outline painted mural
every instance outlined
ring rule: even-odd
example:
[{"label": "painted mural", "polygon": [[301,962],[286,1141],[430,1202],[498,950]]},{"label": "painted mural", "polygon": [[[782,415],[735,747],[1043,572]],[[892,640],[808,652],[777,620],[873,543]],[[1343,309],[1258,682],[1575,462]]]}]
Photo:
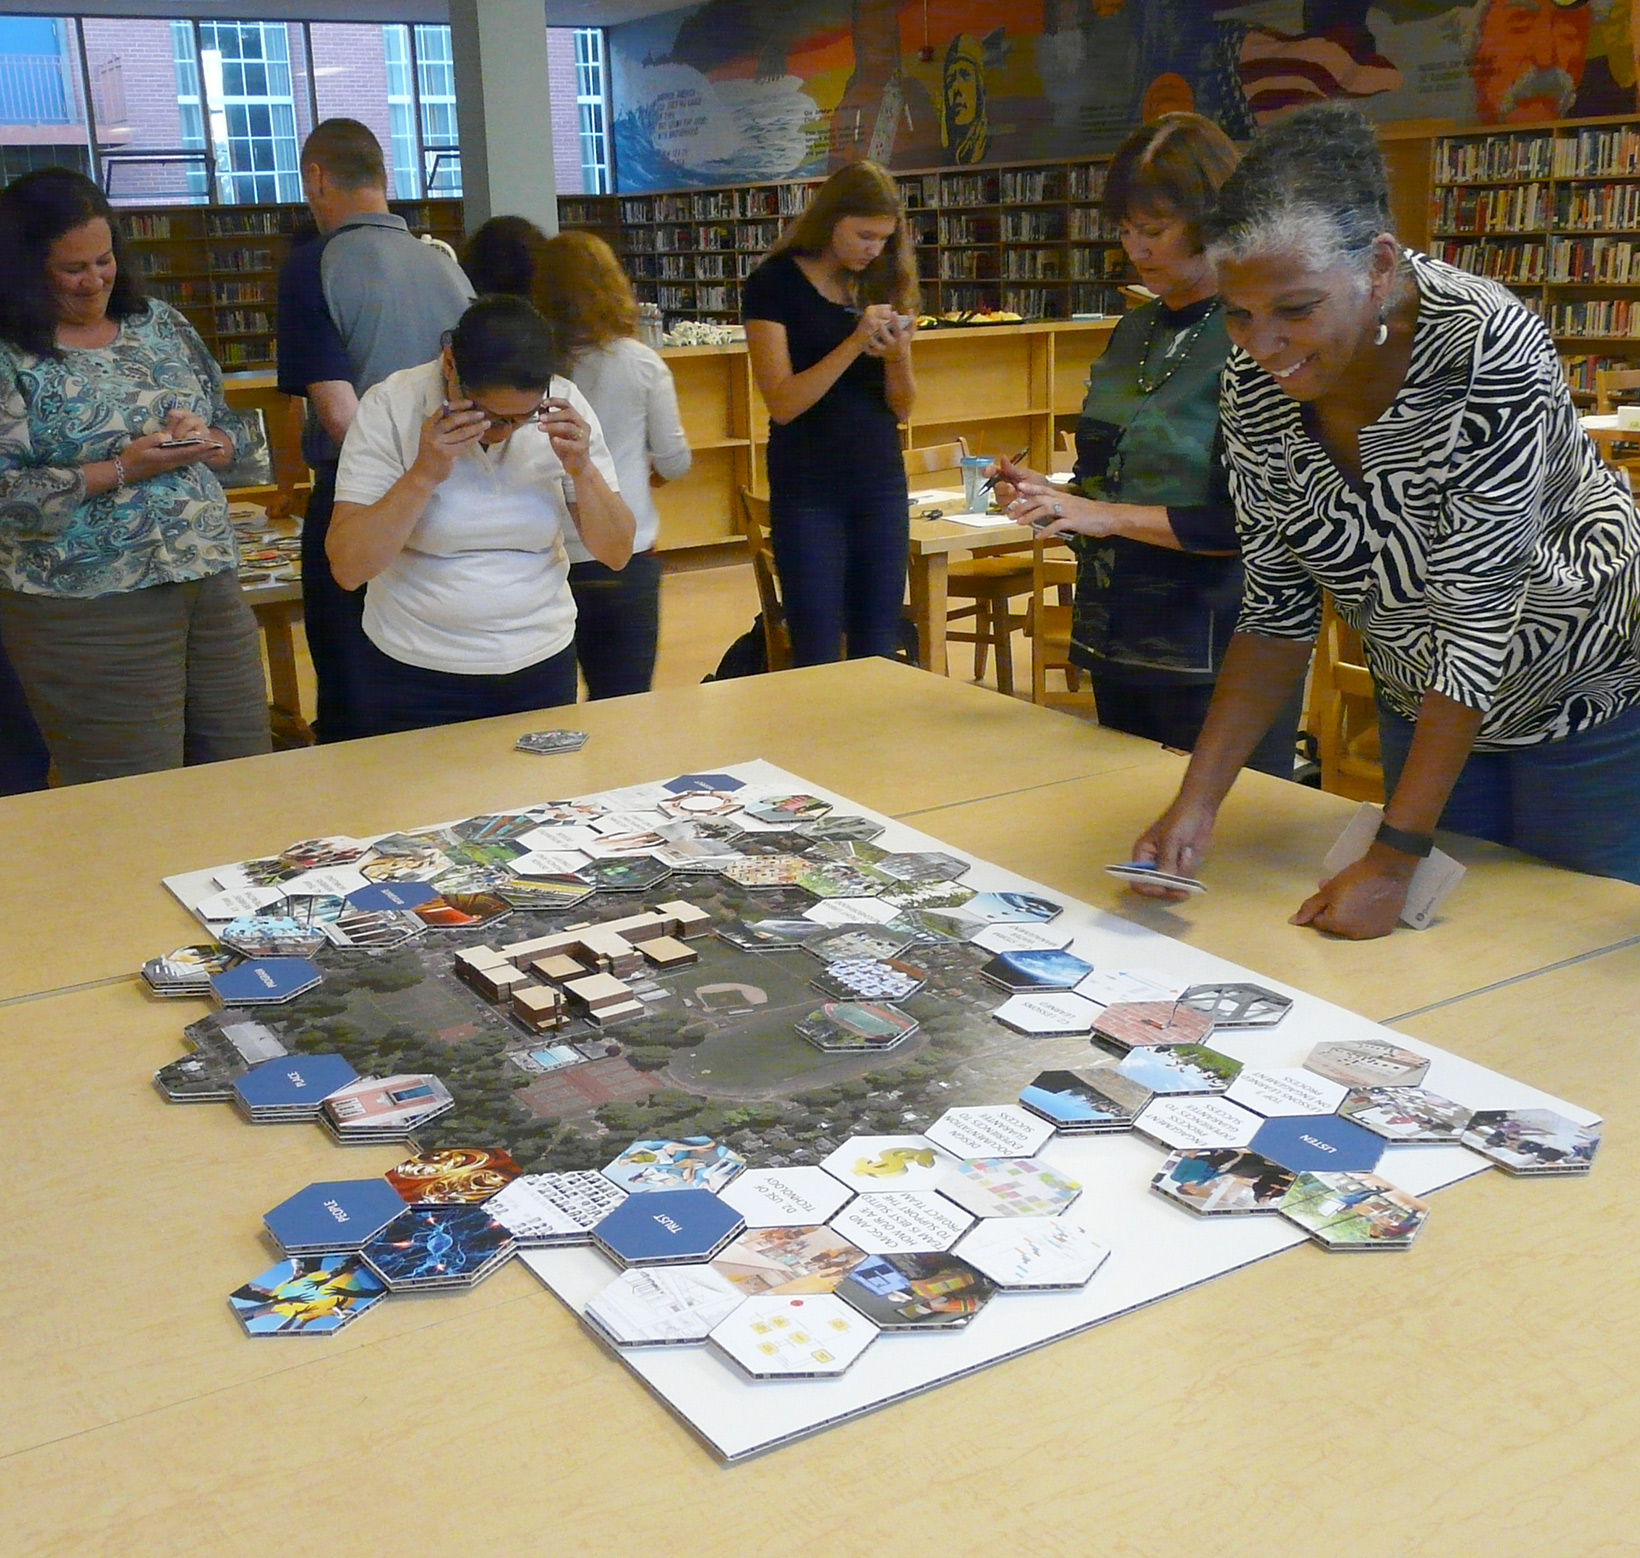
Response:
[{"label": "painted mural", "polygon": [[1130,126],[1163,111],[1194,107],[1243,138],[1284,108],[1322,98],[1347,98],[1379,121],[1431,119],[1480,124],[1635,112],[1640,0],[1264,0],[1234,5],[1192,0],[708,0],[609,29],[618,181],[626,191],[817,175],[861,157],[909,169],[1084,155],[1111,150]]}]

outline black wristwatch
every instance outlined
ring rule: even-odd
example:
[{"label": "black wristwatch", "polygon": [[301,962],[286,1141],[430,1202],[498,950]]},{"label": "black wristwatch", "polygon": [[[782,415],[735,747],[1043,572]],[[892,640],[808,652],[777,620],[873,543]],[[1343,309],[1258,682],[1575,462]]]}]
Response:
[{"label": "black wristwatch", "polygon": [[1429,857],[1434,847],[1433,836],[1398,829],[1383,820],[1376,831],[1376,841],[1384,844],[1397,852],[1420,859]]}]

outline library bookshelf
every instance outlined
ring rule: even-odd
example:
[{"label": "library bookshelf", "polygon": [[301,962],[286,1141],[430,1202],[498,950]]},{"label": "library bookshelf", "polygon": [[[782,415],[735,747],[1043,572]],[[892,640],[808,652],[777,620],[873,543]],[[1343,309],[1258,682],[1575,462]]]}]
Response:
[{"label": "library bookshelf", "polygon": [[1576,395],[1592,399],[1596,370],[1640,366],[1640,118],[1551,122],[1445,134],[1433,140],[1430,169],[1430,252],[1442,259],[1510,287],[1546,321]]}]

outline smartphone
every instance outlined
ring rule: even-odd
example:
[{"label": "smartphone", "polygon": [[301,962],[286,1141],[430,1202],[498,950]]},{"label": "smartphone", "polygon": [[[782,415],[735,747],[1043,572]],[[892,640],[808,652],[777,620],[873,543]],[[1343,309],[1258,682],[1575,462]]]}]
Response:
[{"label": "smartphone", "polygon": [[167,449],[201,446],[210,444],[214,441],[203,437],[191,437],[176,439],[162,440],[157,447]]}]

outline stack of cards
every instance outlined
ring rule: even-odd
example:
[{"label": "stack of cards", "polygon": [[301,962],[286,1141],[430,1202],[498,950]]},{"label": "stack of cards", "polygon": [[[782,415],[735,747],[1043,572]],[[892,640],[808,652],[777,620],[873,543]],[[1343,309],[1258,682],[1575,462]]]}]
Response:
[{"label": "stack of cards", "polygon": [[405,1142],[413,1131],[448,1112],[455,1105],[450,1091],[437,1076],[426,1074],[403,1074],[385,1078],[365,1078],[340,1088],[324,1099],[319,1121],[335,1141],[345,1145]]},{"label": "stack of cards", "polygon": [[313,1183],[268,1212],[264,1219],[266,1229],[287,1256],[354,1253],[405,1209],[403,1200],[383,1178]]},{"label": "stack of cards", "polygon": [[515,744],[515,750],[544,755],[577,751],[587,742],[588,736],[586,732],[562,729],[525,734]]},{"label": "stack of cards", "polygon": [[332,1335],[386,1296],[383,1284],[353,1256],[322,1256],[282,1261],[230,1294],[231,1308],[250,1336]]},{"label": "stack of cards", "polygon": [[1105,866],[1107,873],[1127,883],[1153,885],[1197,896],[1207,890],[1200,880],[1161,870],[1152,864],[1144,862],[1127,862]]},{"label": "stack of cards", "polygon": [[183,1034],[191,1052],[161,1068],[155,1075],[155,1085],[170,1103],[228,1102],[234,1098],[234,1082],[256,1064],[282,1057],[288,1050],[275,1032],[238,1011],[221,1011],[186,1027]]},{"label": "stack of cards", "polygon": [[309,957],[326,943],[327,938],[321,923],[303,923],[288,915],[246,917],[230,921],[221,928],[219,935],[225,945],[249,958]]},{"label": "stack of cards", "polygon": [[255,1124],[309,1122],[319,1117],[324,1100],[333,1092],[358,1080],[356,1070],[344,1059],[336,1054],[290,1055],[254,1066],[234,1082],[233,1102],[242,1115]]},{"label": "stack of cards", "polygon": [[464,1204],[431,1204],[408,1207],[362,1247],[363,1262],[394,1292],[471,1288],[501,1266],[516,1250],[512,1234],[480,1206]]},{"label": "stack of cards", "polygon": [[142,967],[142,975],[153,994],[164,997],[185,997],[208,996],[212,994],[211,977],[231,968],[240,961],[239,955],[231,949],[215,943],[201,943],[178,948],[167,956],[148,960]]},{"label": "stack of cards", "polygon": [[545,1247],[591,1243],[591,1229],[626,1199],[628,1194],[600,1173],[589,1171],[530,1174],[514,1180],[485,1204],[485,1210],[513,1234],[519,1247]]}]

